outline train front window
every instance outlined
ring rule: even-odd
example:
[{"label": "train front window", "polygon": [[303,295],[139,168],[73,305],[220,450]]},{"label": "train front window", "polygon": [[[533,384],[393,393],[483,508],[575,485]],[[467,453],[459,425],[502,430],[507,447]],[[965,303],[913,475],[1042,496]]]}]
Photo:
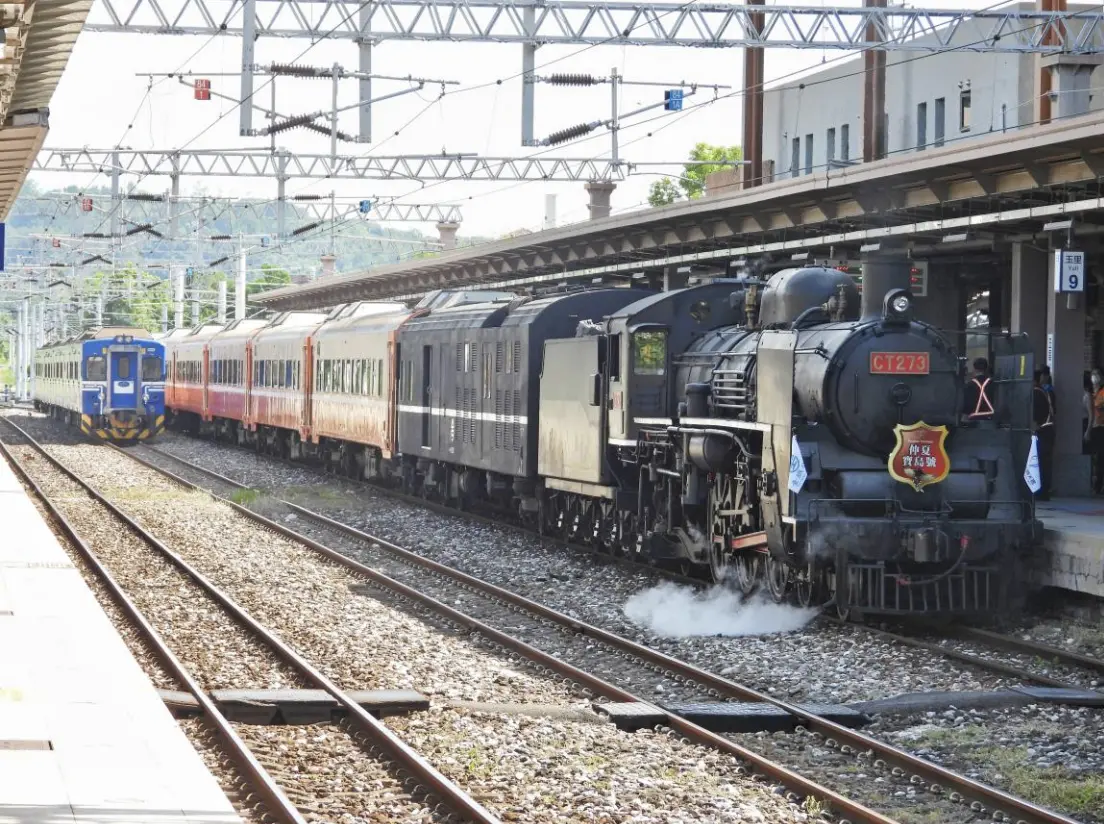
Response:
[{"label": "train front window", "polygon": [[106,359],[102,356],[91,356],[86,359],[85,366],[85,379],[89,381],[105,381],[107,376],[106,373]]},{"label": "train front window", "polygon": [[120,379],[129,379],[131,376],[131,359],[129,355],[122,355],[117,359],[116,377]]},{"label": "train front window", "polygon": [[146,355],[142,360],[142,380],[145,382],[156,382],[161,380],[163,367],[161,357]]},{"label": "train front window", "polygon": [[643,375],[660,376],[665,375],[667,334],[665,331],[647,331],[636,333],[633,337],[633,370],[635,375]]}]

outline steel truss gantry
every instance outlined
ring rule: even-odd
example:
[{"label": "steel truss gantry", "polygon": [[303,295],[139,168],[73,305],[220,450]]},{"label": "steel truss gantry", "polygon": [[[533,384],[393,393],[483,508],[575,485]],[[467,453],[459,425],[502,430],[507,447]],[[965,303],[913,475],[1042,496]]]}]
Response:
[{"label": "steel truss gantry", "polygon": [[[864,3],[862,9],[759,4],[544,0],[278,0],[102,0],[94,8],[84,28],[89,31],[150,34],[234,35],[242,37],[240,101],[253,101],[257,38],[264,37],[353,40],[359,48],[358,70],[365,75],[372,73],[372,47],[388,41],[488,42],[522,45],[522,145],[533,145],[537,47],[544,45],[672,46],[706,48],[778,48],[939,52],[949,48],[981,52],[1093,54],[1104,52],[1104,10],[999,10],[977,11],[931,8],[886,8],[884,4]],[[371,141],[372,80],[360,79],[359,141]],[[239,131],[243,136],[253,133],[253,105],[241,105]]]},{"label": "steel truss gantry", "polygon": [[[929,52],[946,49],[964,23],[973,19],[982,26],[982,38],[970,50],[991,52],[1078,53],[1099,52],[1104,45],[1104,10],[1078,12],[1005,10],[977,11],[928,8],[847,8],[663,2],[574,2],[567,0],[372,0],[194,0],[100,0],[85,26],[85,31],[240,36],[247,27],[256,36],[339,39],[370,43],[398,40],[513,43],[533,46],[561,44],[717,47],[774,47],[854,50],[864,48]],[[763,27],[753,25],[752,15],[764,15]],[[872,26],[879,35],[871,41],[867,28]],[[933,42],[916,42],[916,38],[931,35]],[[254,9],[254,20],[242,13]]]}]

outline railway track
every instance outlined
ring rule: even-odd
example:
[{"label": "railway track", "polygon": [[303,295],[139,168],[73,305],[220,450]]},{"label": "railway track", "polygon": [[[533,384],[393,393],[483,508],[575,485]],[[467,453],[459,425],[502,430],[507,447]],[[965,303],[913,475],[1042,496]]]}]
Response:
[{"label": "railway track", "polygon": [[[1104,674],[1104,661],[1070,652],[1062,648],[970,627],[927,627],[927,635],[912,628],[901,627],[894,629],[851,623],[846,623],[858,630],[892,643],[932,653],[983,671],[1033,684],[1064,689],[1088,686],[1096,688],[1091,679],[1077,676],[1087,670]],[[442,514],[502,528],[564,548],[602,563],[616,563],[679,584],[699,588],[708,584],[700,578],[621,556],[611,556],[585,544],[581,544],[556,536],[540,535],[519,524],[456,508],[411,495],[381,484],[328,475],[364,487],[396,500]],[[264,454],[264,458],[295,469],[322,472],[320,468],[281,457]],[[226,495],[248,487],[232,479],[213,474],[231,485],[225,488]],[[1040,672],[1039,661],[1060,663],[1057,676],[1049,672]],[[231,443],[219,445],[254,457],[255,451]],[[153,450],[171,461],[189,463],[163,450]],[[824,615],[820,620],[840,627],[847,622]],[[987,647],[1010,652],[1012,656],[1000,656]],[[205,472],[205,468],[192,464],[195,470]]]},{"label": "railway track", "polygon": [[[0,450],[35,492],[164,667],[198,704],[204,718],[217,732],[222,745],[252,789],[263,799],[264,812],[281,822],[305,824],[307,819],[292,798],[302,805],[312,804],[314,787],[308,776],[359,761],[380,761],[373,751],[416,781],[419,801],[431,809],[440,801],[459,819],[490,824],[500,819],[440,773],[317,668],[249,614],[215,584],[9,420],[23,444],[12,444],[6,432]],[[349,730],[333,727],[326,731],[335,742],[309,769],[287,754],[277,757],[277,748],[266,748],[255,730],[243,733],[228,721],[208,694],[228,669],[249,670],[267,687],[274,676],[280,685],[323,690],[341,705],[347,715]],[[207,677],[192,673],[164,639],[165,628],[175,636],[194,632],[211,642],[198,664]],[[147,615],[167,587],[185,589],[189,608],[184,616]],[[106,552],[102,531],[99,553],[83,538],[92,517],[103,516],[115,524],[115,551]],[[146,611],[138,608],[133,592],[143,588],[141,581],[153,585],[145,590]],[[225,633],[241,631],[243,644],[225,644]],[[198,617],[198,626],[181,628],[181,622]],[[220,610],[231,620],[220,622],[211,616]],[[137,541],[129,542],[119,535],[125,531]],[[108,554],[114,555],[109,562],[99,556]],[[154,626],[160,619],[163,629],[159,632]],[[266,757],[255,751],[269,749]],[[244,738],[255,739],[251,747]],[[129,578],[130,586],[119,583]]]},{"label": "railway track", "polygon": [[[635,696],[595,675],[559,661],[554,657],[530,646],[507,633],[491,627],[452,607],[360,564],[350,561],[340,554],[229,501],[224,502],[265,527],[311,548],[359,575],[370,584],[389,591],[392,595],[431,609],[446,620],[469,631],[475,631],[501,648],[509,650],[562,678],[584,686],[600,698],[613,701],[638,702]],[[892,824],[893,819],[842,796],[787,768],[669,713],[663,713],[671,730],[694,744],[710,747],[744,762],[755,774],[790,790],[790,799],[811,798],[817,800],[812,809],[831,808],[845,821],[875,824]],[[137,460],[136,449],[120,450],[95,444],[85,449],[112,449],[126,461]],[[778,794],[764,791],[764,797],[787,805]],[[173,483],[189,486],[184,480],[174,477]],[[44,450],[47,460],[52,463],[57,459]],[[634,741],[642,738],[638,735],[627,738]],[[107,505],[117,508],[114,503],[107,501]],[[130,517],[119,510],[124,519]],[[613,725],[601,725],[611,729]]]},{"label": "railway track", "polygon": [[[794,716],[816,739],[846,755],[866,754],[871,765],[902,785],[926,788],[932,797],[951,805],[960,805],[962,809],[938,821],[973,820],[988,814],[994,819],[1021,822],[1069,822],[1073,820],[975,781],[824,718],[801,707],[774,698],[558,612],[456,570],[450,569],[377,537],[366,534],[300,506],[267,498],[264,505],[269,515],[294,515],[297,524],[310,524],[298,533],[278,523],[266,520],[275,530],[294,536],[308,530],[314,537],[305,538],[321,553],[370,575],[374,573],[360,562],[347,558],[332,545],[344,546],[346,551],[388,566],[388,571],[395,575],[396,564],[450,582],[452,587],[465,591],[465,609],[473,611],[473,594],[503,604],[535,624],[558,626],[560,633],[586,639],[588,656],[601,657],[596,648],[604,645],[615,657],[627,657],[651,671],[651,678],[664,677],[680,685],[672,694],[685,698],[717,701],[750,701],[773,706]],[[177,481],[206,489],[214,494],[228,496],[248,487],[218,473],[146,445],[127,454]],[[619,701],[632,697],[616,686],[583,680],[599,694]],[[485,625],[479,631],[493,633],[500,643],[522,653],[528,645]],[[542,659],[562,674],[579,680],[581,672],[567,661]],[[677,730],[685,729],[683,720],[668,711],[666,721]],[[607,667],[608,673],[622,678],[619,667]],[[408,595],[418,591],[409,585]],[[318,539],[328,536],[328,545]]]}]

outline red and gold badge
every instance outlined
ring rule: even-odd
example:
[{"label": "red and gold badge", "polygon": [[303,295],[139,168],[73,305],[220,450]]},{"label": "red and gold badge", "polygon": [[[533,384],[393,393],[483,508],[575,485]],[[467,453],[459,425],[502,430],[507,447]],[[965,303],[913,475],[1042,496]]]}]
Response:
[{"label": "red and gold badge", "polygon": [[943,481],[950,471],[950,460],[944,446],[948,431],[946,426],[931,426],[923,422],[908,425],[897,424],[894,430],[896,445],[888,459],[889,474],[897,481],[911,485],[915,490],[920,491],[926,486]]}]

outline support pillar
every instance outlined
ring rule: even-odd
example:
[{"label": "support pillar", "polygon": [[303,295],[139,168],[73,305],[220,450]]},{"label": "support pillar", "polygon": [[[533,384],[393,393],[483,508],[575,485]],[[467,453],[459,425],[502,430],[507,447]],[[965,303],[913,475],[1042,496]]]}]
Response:
[{"label": "support pillar", "polygon": [[457,234],[461,224],[454,222],[441,222],[437,224],[437,229],[439,233],[439,240],[442,246],[443,250],[448,251],[456,248],[457,242]]},{"label": "support pillar", "polygon": [[1048,291],[1053,288],[1049,280],[1048,256],[1046,251],[1028,243],[1019,242],[1012,244],[1012,271],[1010,328],[1012,332],[1026,334],[1033,347],[1036,365],[1040,366],[1046,362],[1047,319]]},{"label": "support pillar", "polygon": [[224,280],[218,282],[217,307],[217,319],[219,323],[225,323],[227,319],[227,282]]},{"label": "support pillar", "polygon": [[[1038,67],[1036,78],[1036,99],[1035,120],[1039,125],[1051,122],[1052,112],[1052,103],[1050,95],[1052,88],[1051,72],[1043,63],[1043,55],[1035,55],[1034,59]],[[1037,0],[1037,5],[1041,11],[1054,11],[1065,12],[1067,8],[1067,0]],[[1042,41],[1044,45],[1051,46],[1058,44],[1061,32],[1058,27],[1049,27],[1043,34]]]},{"label": "support pillar", "polygon": [[239,130],[241,136],[248,136],[252,131],[252,116],[253,108],[252,99],[254,92],[254,77],[256,29],[256,0],[244,0],[242,11],[242,57],[240,107],[239,105],[240,119]]},{"label": "support pillar", "polygon": [[171,271],[171,276],[173,283],[174,325],[174,329],[179,329],[184,328],[184,271],[182,267],[176,266]]},{"label": "support pillar", "polygon": [[545,197],[545,210],[543,228],[546,230],[555,228],[557,224],[556,194],[547,194]]},{"label": "support pillar", "polygon": [[[522,101],[521,108],[522,130],[522,146],[535,146],[534,127],[535,99],[535,59],[537,46],[526,44],[522,46],[523,51],[522,62]],[[522,21],[525,34],[530,35],[535,34],[535,8],[527,3],[522,9]]]},{"label": "support pillar", "polygon": [[112,207],[110,223],[110,232],[112,236],[112,245],[119,234],[121,202],[120,181],[122,173],[119,152],[112,152],[112,168],[110,174]]},{"label": "support pillar", "polygon": [[[886,153],[885,128],[886,124],[885,103],[886,61],[886,51],[879,49],[866,49],[864,53],[864,107],[863,158],[864,162],[871,162],[885,157]],[[881,41],[884,34],[876,24],[869,24],[866,30],[866,40],[871,41]],[[886,8],[886,0],[864,0],[863,7]]]},{"label": "support pillar", "polygon": [[247,256],[243,242],[239,251],[239,263],[235,289],[235,319],[240,320],[246,317],[247,268]]},{"label": "support pillar", "polygon": [[336,256],[329,254],[325,254],[320,257],[321,267],[320,277],[324,278],[334,275],[335,267]]},{"label": "support pillar", "polygon": [[169,325],[168,304],[162,304],[161,309],[161,331],[163,334],[169,332]]},{"label": "support pillar", "polygon": [[1042,72],[1049,74],[1047,101],[1050,116],[1059,119],[1073,117],[1089,113],[1091,106],[1091,78],[1093,70],[1104,63],[1104,56],[1097,55],[1059,54],[1046,56],[1041,59]]},{"label": "support pillar", "polygon": [[[372,98],[372,80],[368,77],[362,77],[359,81],[359,99],[361,103],[359,110],[359,143],[371,143],[372,124],[371,107],[368,103]],[[372,70],[372,42],[364,37],[364,33],[370,26],[372,9],[366,3],[359,11],[359,22],[361,37],[357,42],[358,46],[359,62],[358,68],[362,75],[369,75]]]},{"label": "support pillar", "polygon": [[[764,62],[764,48],[746,48],[744,54],[743,157],[746,162],[742,170],[743,188],[747,189],[763,184],[763,108],[765,75]],[[763,13],[752,13],[749,18],[754,32],[762,33],[765,22]],[[749,0],[749,5],[764,5],[763,0]]]},{"label": "support pillar", "polygon": [[172,157],[173,171],[170,176],[171,185],[168,205],[169,211],[169,228],[170,236],[173,240],[177,239],[179,218],[180,177],[178,169],[179,158]]},{"label": "support pillar", "polygon": [[1049,253],[1047,273],[1047,346],[1056,394],[1056,430],[1053,465],[1054,471],[1053,492],[1057,495],[1088,495],[1090,490],[1090,460],[1081,454],[1083,438],[1082,406],[1086,317],[1084,306],[1084,295],[1059,294],[1054,291],[1054,255]]},{"label": "support pillar", "polygon": [[684,271],[680,271],[677,267],[669,266],[664,269],[662,281],[662,287],[663,291],[669,291],[686,288],[688,286],[689,274],[689,267]]},{"label": "support pillar", "polygon": [[609,181],[590,181],[584,187],[589,196],[589,219],[594,220],[609,217],[611,212],[611,196],[616,187],[616,183]]}]

